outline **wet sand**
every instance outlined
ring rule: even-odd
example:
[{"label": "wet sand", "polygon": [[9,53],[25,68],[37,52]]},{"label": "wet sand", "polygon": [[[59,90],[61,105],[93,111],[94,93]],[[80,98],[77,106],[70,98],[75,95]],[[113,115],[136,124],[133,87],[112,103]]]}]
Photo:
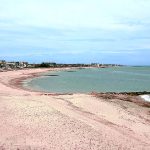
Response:
[{"label": "wet sand", "polygon": [[38,73],[47,71],[50,69],[29,69],[27,70],[20,70],[16,71],[0,72],[0,149],[13,150],[19,149],[28,150],[42,150],[40,149],[52,150],[117,150],[115,149],[124,150],[128,149],[135,150],[146,150],[150,149],[150,110],[149,103],[142,102],[139,96],[135,96],[131,97],[122,95],[115,95],[115,96],[100,94],[72,94],[60,95],[53,93],[46,93],[27,90],[22,87],[22,80],[38,76]]}]

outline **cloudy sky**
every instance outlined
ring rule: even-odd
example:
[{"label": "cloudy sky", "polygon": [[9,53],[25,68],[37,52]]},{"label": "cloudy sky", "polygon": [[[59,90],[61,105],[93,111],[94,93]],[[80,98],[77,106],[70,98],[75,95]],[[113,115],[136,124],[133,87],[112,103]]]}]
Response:
[{"label": "cloudy sky", "polygon": [[114,63],[134,65],[150,65],[150,0],[0,0],[0,59],[13,60],[21,60],[33,62],[50,61],[54,61],[60,63],[89,63],[93,62],[106,63]]}]

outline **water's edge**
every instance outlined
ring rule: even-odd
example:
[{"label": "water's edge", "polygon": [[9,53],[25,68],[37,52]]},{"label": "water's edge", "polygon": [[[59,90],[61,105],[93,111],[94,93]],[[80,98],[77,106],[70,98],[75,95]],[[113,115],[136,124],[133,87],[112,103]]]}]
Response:
[{"label": "water's edge", "polygon": [[[45,75],[45,72],[34,77],[29,79],[23,80],[22,83],[23,88],[28,89],[26,90],[31,90],[39,92],[51,93],[60,94],[73,94],[77,93],[82,94],[80,93],[84,94],[82,93],[87,94],[92,94],[90,93],[95,92],[97,91],[92,90],[94,91],[88,92],[61,92],[63,93],[57,92],[45,91],[34,88],[33,87],[28,85],[28,81],[29,82],[38,78],[43,78],[48,76],[49,78],[49,76],[52,77],[57,77],[58,75],[57,76],[57,71],[53,70],[55,71],[51,71],[49,72],[53,74],[49,75]],[[114,94],[118,94],[118,93],[122,94],[135,96],[139,96],[146,101],[148,101],[149,103],[150,99],[150,92],[148,91],[140,90],[142,91],[137,92],[139,91],[135,92],[137,91],[125,92],[97,92],[98,93]],[[69,70],[66,71],[71,73],[76,71],[75,69],[71,70],[73,69]],[[63,70],[58,70],[59,72],[61,71],[65,71]]]}]

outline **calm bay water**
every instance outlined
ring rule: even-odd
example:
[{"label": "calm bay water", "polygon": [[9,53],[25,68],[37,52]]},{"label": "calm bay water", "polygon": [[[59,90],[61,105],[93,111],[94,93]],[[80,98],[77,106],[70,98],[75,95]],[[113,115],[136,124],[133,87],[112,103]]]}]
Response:
[{"label": "calm bay water", "polygon": [[145,91],[150,91],[150,67],[116,67],[112,68],[99,68],[83,69],[73,70],[73,72],[63,71],[53,72],[49,72],[45,74],[44,74],[40,77],[25,81],[24,86],[27,88],[33,89],[39,91],[51,92],[64,93],[69,93],[67,92],[75,93],[79,92],[80,93],[86,93],[94,91],[99,92],[124,92]]}]

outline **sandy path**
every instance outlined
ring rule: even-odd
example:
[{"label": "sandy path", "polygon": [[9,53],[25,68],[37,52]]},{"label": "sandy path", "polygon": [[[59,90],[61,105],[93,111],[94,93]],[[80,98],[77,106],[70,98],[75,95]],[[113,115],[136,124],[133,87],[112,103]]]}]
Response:
[{"label": "sandy path", "polygon": [[32,149],[69,150],[108,150],[125,149],[146,150],[150,149],[150,108],[143,107],[130,102],[123,101],[116,99],[112,100],[108,100],[101,98],[96,98],[90,95],[83,94],[63,95],[46,95],[43,93],[26,91],[13,84],[17,84],[20,82],[13,82],[10,87],[10,81],[18,77],[23,77],[21,78],[29,77],[29,74],[36,73],[43,71],[47,71],[47,69],[33,69],[29,70],[25,70],[6,72],[1,72],[0,75],[0,149]]}]

